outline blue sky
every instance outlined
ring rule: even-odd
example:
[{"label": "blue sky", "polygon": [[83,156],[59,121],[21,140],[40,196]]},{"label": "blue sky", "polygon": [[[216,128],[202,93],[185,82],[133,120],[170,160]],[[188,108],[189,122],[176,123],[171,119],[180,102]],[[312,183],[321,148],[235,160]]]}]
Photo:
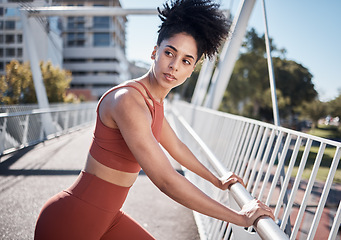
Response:
[{"label": "blue sky", "polygon": [[[341,91],[341,76],[340,72],[341,68],[341,0],[335,0],[322,1],[318,0],[289,0],[285,1],[275,0],[266,0],[266,5],[269,34],[273,40],[278,49],[284,48],[288,51],[286,55],[287,59],[293,60],[307,68],[313,76],[313,82],[321,100],[326,101],[331,100],[338,96]],[[128,16],[127,31],[127,56],[129,60],[136,60],[151,63],[150,56],[156,41],[158,25],[161,23],[157,16]],[[254,27],[259,34],[264,34],[264,24],[262,6],[262,0],[257,0],[249,21],[249,28]],[[123,8],[155,8],[162,5],[165,0],[120,0]],[[221,3],[223,9],[230,9],[234,16],[240,4],[240,0],[222,0],[217,2]]]}]

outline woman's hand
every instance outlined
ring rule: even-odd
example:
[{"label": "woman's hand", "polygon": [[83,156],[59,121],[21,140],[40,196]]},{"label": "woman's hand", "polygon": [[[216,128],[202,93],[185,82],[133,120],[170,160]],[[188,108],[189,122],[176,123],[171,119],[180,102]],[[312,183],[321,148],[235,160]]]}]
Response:
[{"label": "woman's hand", "polygon": [[234,183],[238,182],[241,183],[245,188],[245,184],[244,184],[242,179],[238,176],[236,174],[232,173],[229,177],[225,177],[225,176],[218,179],[218,182],[217,187],[223,190],[229,189]]},{"label": "woman's hand", "polygon": [[243,206],[239,213],[243,215],[245,220],[244,219],[245,223],[243,226],[246,227],[248,227],[254,224],[257,219],[262,216],[267,216],[271,218],[275,221],[275,218],[271,209],[266,205],[259,200],[255,199],[253,200],[252,200]]}]

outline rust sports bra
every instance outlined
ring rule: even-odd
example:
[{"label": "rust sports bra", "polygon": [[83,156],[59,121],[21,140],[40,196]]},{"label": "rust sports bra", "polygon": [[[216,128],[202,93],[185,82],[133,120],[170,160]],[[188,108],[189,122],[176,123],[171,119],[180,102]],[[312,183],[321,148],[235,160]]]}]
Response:
[{"label": "rust sports bra", "polygon": [[93,158],[102,164],[110,168],[131,173],[137,173],[142,169],[131,152],[121,134],[119,129],[110,128],[104,125],[100,118],[98,110],[100,103],[107,94],[120,88],[124,88],[131,87],[137,90],[143,96],[152,116],[152,122],[151,126],[153,134],[158,142],[160,139],[161,130],[164,116],[163,104],[155,100],[150,93],[144,84],[137,82],[142,85],[153,103],[152,106],[144,94],[135,86],[131,85],[127,85],[115,87],[106,92],[99,101],[97,108],[97,118],[92,143],[90,147],[90,153]]}]

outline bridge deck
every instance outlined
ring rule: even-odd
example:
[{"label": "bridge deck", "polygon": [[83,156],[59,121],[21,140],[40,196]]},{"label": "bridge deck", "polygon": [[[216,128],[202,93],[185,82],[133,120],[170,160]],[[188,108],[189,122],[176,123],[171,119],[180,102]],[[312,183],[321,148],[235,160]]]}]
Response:
[{"label": "bridge deck", "polygon": [[[92,126],[88,128],[39,144],[34,147],[27,148],[16,153],[11,156],[2,157],[0,167],[0,239],[32,239],[34,231],[35,222],[41,208],[46,200],[58,192],[68,187],[76,178],[83,166],[91,138],[92,130]],[[140,223],[158,239],[169,240],[173,239],[182,240],[190,240],[199,239],[197,228],[194,221],[192,212],[173,201],[159,191],[150,181],[145,175],[141,174],[129,193],[128,198],[124,206],[125,211]]]}]

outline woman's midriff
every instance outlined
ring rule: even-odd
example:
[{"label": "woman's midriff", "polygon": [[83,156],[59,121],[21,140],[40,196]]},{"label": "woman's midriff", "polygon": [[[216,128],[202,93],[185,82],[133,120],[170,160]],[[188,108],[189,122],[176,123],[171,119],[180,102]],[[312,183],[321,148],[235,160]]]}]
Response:
[{"label": "woman's midriff", "polygon": [[108,182],[115,184],[119,186],[128,187],[132,186],[136,179],[139,173],[130,173],[112,169],[96,161],[89,153],[88,156],[84,170],[86,172],[94,175]]}]

